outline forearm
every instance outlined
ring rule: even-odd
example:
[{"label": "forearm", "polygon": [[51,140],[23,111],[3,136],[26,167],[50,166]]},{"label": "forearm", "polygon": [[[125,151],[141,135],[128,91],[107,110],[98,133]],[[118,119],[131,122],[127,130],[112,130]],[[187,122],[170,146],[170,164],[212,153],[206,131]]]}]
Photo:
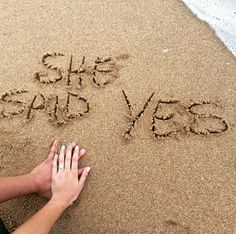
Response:
[{"label": "forearm", "polygon": [[25,175],[16,176],[12,177],[0,177],[0,203],[11,199],[14,198],[19,197],[26,194],[37,192],[37,187],[33,176],[29,174],[27,174]]},{"label": "forearm", "polygon": [[12,233],[15,234],[35,234],[35,232],[38,234],[48,234],[54,224],[62,213],[64,211],[65,207],[59,205],[50,200],[47,204],[34,215],[27,221],[19,227]]}]

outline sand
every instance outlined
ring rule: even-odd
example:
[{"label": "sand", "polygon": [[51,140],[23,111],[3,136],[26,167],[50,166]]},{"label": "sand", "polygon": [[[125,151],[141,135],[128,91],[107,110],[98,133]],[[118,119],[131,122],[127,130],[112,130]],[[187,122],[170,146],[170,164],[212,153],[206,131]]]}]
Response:
[{"label": "sand", "polygon": [[[63,144],[74,140],[88,152],[80,164],[92,166],[91,173],[85,188],[77,202],[65,212],[53,229],[53,233],[233,233],[235,226],[236,184],[235,108],[236,94],[236,60],[214,33],[209,26],[196,18],[180,0],[118,1],[109,0],[93,1],[37,1],[31,2],[22,0],[9,2],[1,1],[0,6],[1,35],[0,74],[1,111],[0,126],[1,139],[0,144],[0,175],[15,175],[28,172],[46,157],[50,143],[57,137]],[[1,204],[0,213],[8,228],[12,230],[45,204],[45,200],[34,195],[29,196]]]}]

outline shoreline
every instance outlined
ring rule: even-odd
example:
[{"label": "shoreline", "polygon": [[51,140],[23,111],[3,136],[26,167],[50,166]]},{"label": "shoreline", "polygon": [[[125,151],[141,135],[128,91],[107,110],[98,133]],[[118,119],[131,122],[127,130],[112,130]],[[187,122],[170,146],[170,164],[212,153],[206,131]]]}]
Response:
[{"label": "shoreline", "polygon": [[236,3],[231,0],[222,1],[218,0],[211,1],[203,0],[196,1],[192,0],[182,0],[195,16],[201,20],[207,22],[212,29],[213,29],[215,33],[234,56],[236,57]]}]

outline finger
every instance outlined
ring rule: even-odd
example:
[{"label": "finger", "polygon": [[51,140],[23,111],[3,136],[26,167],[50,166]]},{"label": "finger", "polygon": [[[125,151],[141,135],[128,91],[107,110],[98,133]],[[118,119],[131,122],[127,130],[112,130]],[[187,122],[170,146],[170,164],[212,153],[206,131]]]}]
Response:
[{"label": "finger", "polygon": [[86,167],[85,171],[84,169],[83,171],[79,181],[79,187],[80,191],[83,189],[85,181],[86,181],[88,174],[90,170],[90,167]]},{"label": "finger", "polygon": [[86,153],[86,150],[85,149],[81,149],[79,152],[78,160],[80,160],[82,156]]},{"label": "finger", "polygon": [[49,160],[53,160],[55,153],[56,155],[58,144],[58,140],[54,140],[52,143],[52,145],[47,158]]},{"label": "finger", "polygon": [[67,148],[69,145],[70,144],[72,145],[72,149],[73,151],[76,145],[76,143],[75,142],[71,142],[73,143],[69,143],[66,148],[65,152],[67,152]]},{"label": "finger", "polygon": [[87,167],[82,167],[84,168],[79,168],[78,171],[78,175],[80,176],[86,168]]},{"label": "finger", "polygon": [[72,147],[72,156],[74,151],[74,150],[76,146],[76,143],[74,142],[71,143]]},{"label": "finger", "polygon": [[58,154],[55,154],[53,161],[53,165],[52,168],[53,166],[52,171],[52,176],[55,176],[57,173],[57,168]]},{"label": "finger", "polygon": [[71,166],[71,160],[72,148],[72,144],[69,144],[67,148],[65,162],[65,168],[66,170],[70,170]]},{"label": "finger", "polygon": [[64,144],[61,148],[59,156],[59,170],[63,170],[64,168],[64,159],[65,151],[65,147]]},{"label": "finger", "polygon": [[79,152],[79,147],[78,144],[75,148],[72,161],[72,168],[74,171],[78,171],[78,166]]},{"label": "finger", "polygon": [[74,149],[76,147],[76,143],[74,142],[72,142],[71,145],[72,145],[72,149]]}]

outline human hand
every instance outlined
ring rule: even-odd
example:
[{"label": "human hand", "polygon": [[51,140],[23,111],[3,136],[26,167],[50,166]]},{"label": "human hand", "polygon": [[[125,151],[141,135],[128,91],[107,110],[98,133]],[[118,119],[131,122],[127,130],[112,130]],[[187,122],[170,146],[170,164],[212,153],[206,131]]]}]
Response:
[{"label": "human hand", "polygon": [[[91,167],[86,167],[78,169],[78,162],[81,157],[81,154],[79,154],[79,146],[76,146],[72,157],[72,145],[70,144],[67,148],[64,146],[61,147],[60,154],[59,156],[56,154],[53,161],[52,178],[51,188],[52,194],[51,202],[65,209],[75,201],[79,195],[83,188],[87,177]],[[79,175],[81,175],[79,180],[78,177]],[[66,153],[66,158],[65,156]]]},{"label": "human hand", "polygon": [[[51,198],[51,185],[52,171],[53,159],[56,153],[57,153],[57,149],[59,142],[58,140],[54,140],[52,144],[51,148],[47,157],[42,163],[34,168],[29,174],[31,178],[33,178],[34,183],[36,188],[36,192],[39,193],[37,194],[46,198]],[[82,149],[79,151],[80,157],[84,155],[86,150]],[[72,148],[74,148],[76,144],[76,143],[73,142],[72,144]]]}]

